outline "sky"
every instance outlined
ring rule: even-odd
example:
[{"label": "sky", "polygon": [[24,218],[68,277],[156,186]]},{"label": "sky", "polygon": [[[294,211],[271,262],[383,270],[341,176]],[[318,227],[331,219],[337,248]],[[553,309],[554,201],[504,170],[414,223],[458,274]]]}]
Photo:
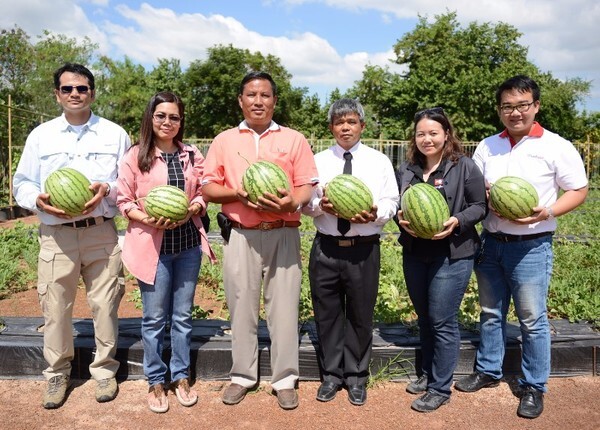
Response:
[{"label": "sky", "polygon": [[408,32],[413,31],[420,16],[434,22],[435,16],[455,11],[460,25],[506,22],[523,33],[518,43],[528,48],[528,57],[537,67],[558,79],[581,78],[592,83],[591,93],[578,107],[589,111],[600,111],[600,1],[596,0],[427,0],[174,0],[166,1],[94,0],[0,0],[0,29],[9,29],[17,25],[32,36],[32,41],[45,30],[79,39],[86,36],[99,45],[99,53],[121,61],[125,56],[151,70],[159,58],[178,58],[184,70],[190,62],[207,58],[207,48],[221,44],[277,56],[292,77],[292,86],[308,88],[309,94],[318,94],[323,101],[335,87],[344,92],[361,78],[365,65],[389,66],[391,71],[400,72],[399,67],[391,62],[393,45]]}]

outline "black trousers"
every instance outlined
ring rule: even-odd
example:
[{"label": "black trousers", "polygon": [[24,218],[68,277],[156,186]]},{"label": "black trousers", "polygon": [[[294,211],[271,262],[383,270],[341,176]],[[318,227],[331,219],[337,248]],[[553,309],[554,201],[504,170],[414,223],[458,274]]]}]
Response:
[{"label": "black trousers", "polygon": [[316,325],[320,345],[318,357],[324,381],[330,381],[337,384],[364,385],[368,379],[373,336],[373,315],[379,286],[380,248],[379,242],[360,243],[347,247],[342,247],[334,240],[330,240],[327,236],[317,235],[312,246],[309,264],[309,278]]}]

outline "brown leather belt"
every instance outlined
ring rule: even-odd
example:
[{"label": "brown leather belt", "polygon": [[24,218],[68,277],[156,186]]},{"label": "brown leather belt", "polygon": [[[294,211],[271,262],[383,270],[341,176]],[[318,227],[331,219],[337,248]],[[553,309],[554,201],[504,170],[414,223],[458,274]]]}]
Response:
[{"label": "brown leather belt", "polygon": [[232,227],[240,229],[261,230],[269,230],[281,228],[286,227],[299,227],[302,223],[299,221],[292,221],[278,220],[276,221],[268,222],[264,221],[254,226],[245,226],[235,221],[231,221]]},{"label": "brown leather belt", "polygon": [[87,218],[73,222],[67,223],[62,223],[61,225],[66,227],[77,228],[85,228],[101,224],[113,218],[103,217],[93,217]]},{"label": "brown leather belt", "polygon": [[487,234],[492,237],[499,241],[507,243],[510,242],[517,242],[531,240],[553,235],[555,232],[544,232],[535,234],[525,235],[514,235],[496,232],[492,232],[486,231]]},{"label": "brown leather belt", "polygon": [[348,237],[338,236],[334,236],[317,233],[316,235],[323,240],[334,244],[340,247],[351,247],[360,244],[379,243],[380,239],[380,235],[378,234],[366,236],[356,236]]}]

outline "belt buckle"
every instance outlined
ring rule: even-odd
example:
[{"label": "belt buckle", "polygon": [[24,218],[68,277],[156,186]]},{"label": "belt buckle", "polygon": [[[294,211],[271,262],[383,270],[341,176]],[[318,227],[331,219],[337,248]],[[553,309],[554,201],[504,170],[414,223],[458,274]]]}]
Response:
[{"label": "belt buckle", "polygon": [[274,228],[273,223],[267,222],[262,220],[258,226],[258,229],[261,230],[265,231],[266,230],[270,230]]},{"label": "belt buckle", "polygon": [[343,247],[349,247],[353,245],[353,240],[351,239],[339,239],[338,242],[338,246]]}]

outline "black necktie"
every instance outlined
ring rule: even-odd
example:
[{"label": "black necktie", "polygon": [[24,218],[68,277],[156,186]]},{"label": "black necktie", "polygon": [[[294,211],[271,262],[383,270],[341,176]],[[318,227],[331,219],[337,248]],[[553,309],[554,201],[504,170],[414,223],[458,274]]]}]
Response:
[{"label": "black necktie", "polygon": [[[343,174],[352,174],[352,164],[351,162],[352,158],[352,154],[349,152],[345,152],[343,155],[345,162],[343,170]],[[350,229],[350,221],[342,218],[338,218],[338,223],[337,227],[339,232],[344,236]]]}]

